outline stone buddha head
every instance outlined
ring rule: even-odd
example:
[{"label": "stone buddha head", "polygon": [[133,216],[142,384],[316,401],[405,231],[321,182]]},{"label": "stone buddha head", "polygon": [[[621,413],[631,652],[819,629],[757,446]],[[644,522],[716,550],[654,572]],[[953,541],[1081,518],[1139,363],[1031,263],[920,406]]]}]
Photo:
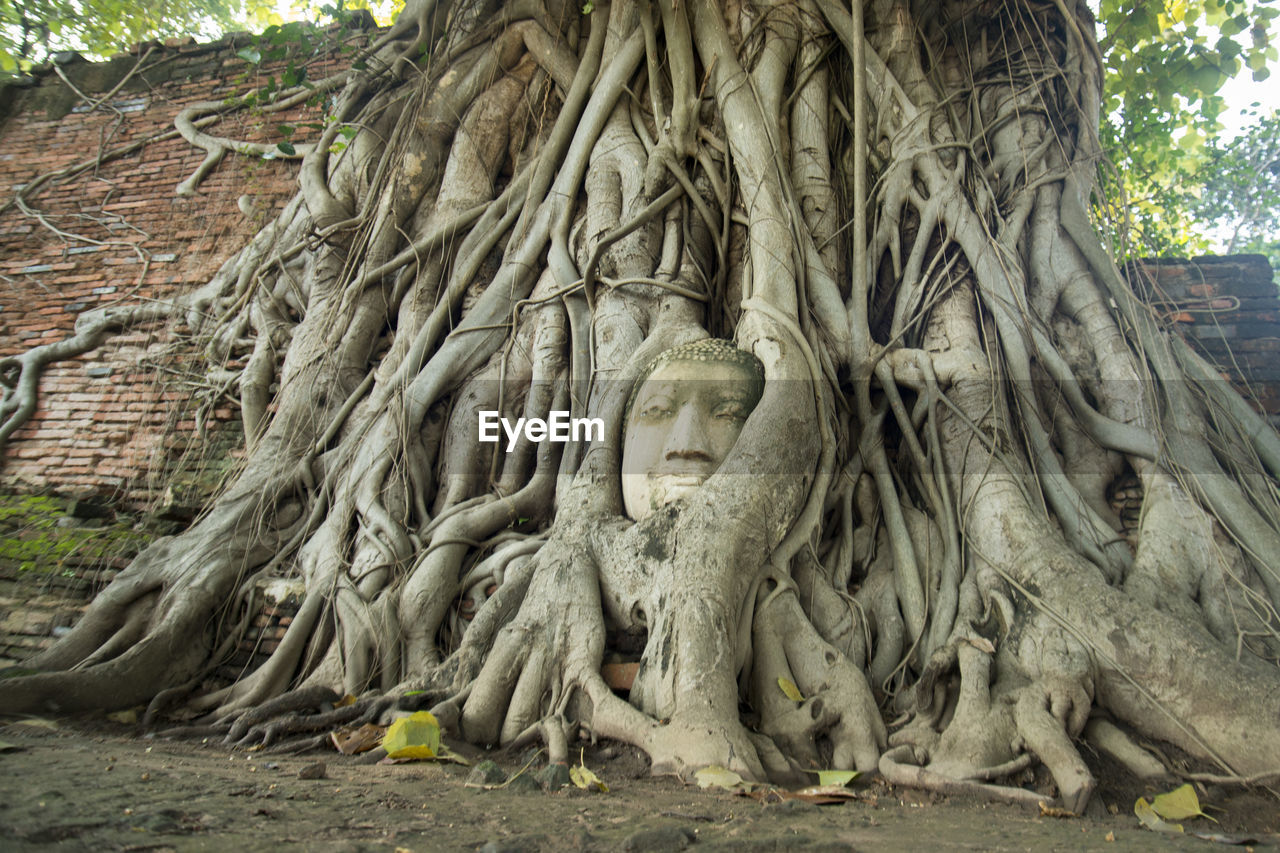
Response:
[{"label": "stone buddha head", "polygon": [[744,423],[761,398],[764,387],[764,367],[755,356],[722,339],[703,339],[667,350],[650,362],[640,374],[626,408],[622,465],[622,494],[626,514],[637,522],[666,504],[688,496],[718,469],[741,433]]}]

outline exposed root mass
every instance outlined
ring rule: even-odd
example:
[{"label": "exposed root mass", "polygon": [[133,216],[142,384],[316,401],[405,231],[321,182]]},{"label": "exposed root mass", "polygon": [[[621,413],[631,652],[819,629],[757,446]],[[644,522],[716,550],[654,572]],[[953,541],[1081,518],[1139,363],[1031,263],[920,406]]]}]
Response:
[{"label": "exposed root mass", "polygon": [[[597,3],[586,16],[572,3],[413,2],[337,96],[334,122],[302,160],[300,196],[182,309],[215,355],[243,357],[239,386],[250,454],[240,478],[193,529],[143,552],[68,636],[29,664],[42,673],[7,681],[0,709],[142,704],[188,701],[236,742],[273,742],[400,707],[430,706],[455,734],[485,745],[541,740],[558,761],[581,731],[638,745],[661,773],[719,764],[756,779],[795,780],[814,768],[877,768],[893,782],[1039,802],[1046,794],[1019,787],[1027,768],[1043,764],[1065,809],[1082,810],[1095,784],[1078,745],[1083,732],[1145,774],[1159,771],[1117,725],[1179,746],[1231,775],[1269,774],[1279,752],[1280,438],[1140,305],[1105,254],[1088,217],[1094,185],[1101,65],[1084,3],[921,4],[876,0],[856,13],[836,3]],[[729,338],[763,362],[766,389],[726,460],[700,488],[635,523],[624,515],[620,489],[623,413],[637,375],[661,351],[706,336]],[[216,691],[203,680],[233,639],[254,583],[275,574],[303,578],[307,598],[268,663]],[[478,413],[493,410],[514,421],[564,411],[608,425],[603,441],[479,443]],[[46,351],[2,363],[9,423],[28,407]],[[1143,520],[1127,539],[1107,497],[1123,477],[1137,477],[1144,491]],[[640,662],[626,699],[603,682],[601,662],[616,653]],[[289,713],[351,693],[364,700],[305,719]],[[63,348],[90,346],[129,317],[103,320]],[[213,153],[229,147],[211,129],[195,139]],[[359,130],[343,151],[332,145],[341,126]]]}]

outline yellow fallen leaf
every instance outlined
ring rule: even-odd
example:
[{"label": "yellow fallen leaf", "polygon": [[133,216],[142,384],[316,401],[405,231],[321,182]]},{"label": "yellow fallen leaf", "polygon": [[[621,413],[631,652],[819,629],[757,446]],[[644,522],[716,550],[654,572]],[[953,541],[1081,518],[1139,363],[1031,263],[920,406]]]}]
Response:
[{"label": "yellow fallen leaf", "polygon": [[399,719],[392,723],[382,741],[382,745],[390,759],[429,759],[437,756],[440,748],[440,729],[437,719],[428,711],[419,711],[409,716]]},{"label": "yellow fallen leaf", "polygon": [[1181,824],[1169,823],[1161,819],[1152,808],[1150,803],[1144,798],[1140,798],[1135,802],[1134,812],[1142,824],[1153,831],[1169,833],[1183,833]]},{"label": "yellow fallen leaf", "polygon": [[790,680],[784,677],[778,677],[777,682],[784,695],[793,701],[798,702],[803,702],[804,698],[797,686]]},{"label": "yellow fallen leaf", "polygon": [[356,703],[357,697],[351,694],[346,694],[333,704],[335,708],[347,707]]},{"label": "yellow fallen leaf", "polygon": [[740,789],[746,787],[746,783],[740,775],[735,772],[719,766],[712,765],[696,771],[695,778],[700,788],[718,787],[730,790]]},{"label": "yellow fallen leaf", "polygon": [[1161,817],[1167,820],[1183,820],[1199,817],[1215,820],[1202,811],[1196,794],[1192,785],[1187,783],[1174,790],[1154,797],[1151,806],[1152,810]]},{"label": "yellow fallen leaf", "polygon": [[59,729],[58,724],[50,720],[38,717],[26,717],[7,724],[9,726],[25,726],[55,730]]},{"label": "yellow fallen leaf", "polygon": [[819,771],[808,771],[814,773],[818,776],[819,786],[845,786],[859,775],[859,771],[841,770],[821,770]]},{"label": "yellow fallen leaf", "polygon": [[107,719],[120,724],[129,725],[136,725],[138,721],[137,711],[133,709],[128,709],[114,712],[106,714]]},{"label": "yellow fallen leaf", "polygon": [[399,749],[393,753],[388,753],[388,757],[399,760],[426,760],[433,759],[437,757],[436,751],[428,746],[422,745],[411,745]]},{"label": "yellow fallen leaf", "polygon": [[587,768],[580,751],[580,764],[569,768],[570,781],[577,787],[584,790],[593,788],[606,794],[609,790],[607,786],[594,772]]}]

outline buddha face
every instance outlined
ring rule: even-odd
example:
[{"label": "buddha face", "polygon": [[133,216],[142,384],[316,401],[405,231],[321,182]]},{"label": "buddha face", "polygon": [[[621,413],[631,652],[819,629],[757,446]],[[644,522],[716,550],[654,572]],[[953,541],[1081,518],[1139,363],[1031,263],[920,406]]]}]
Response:
[{"label": "buddha face", "polygon": [[742,431],[744,423],[761,397],[761,380],[750,366],[734,361],[684,360],[677,357],[659,364],[642,383],[636,393],[625,424],[622,470],[622,495],[627,515],[638,522],[662,506],[689,495],[719,468]]}]

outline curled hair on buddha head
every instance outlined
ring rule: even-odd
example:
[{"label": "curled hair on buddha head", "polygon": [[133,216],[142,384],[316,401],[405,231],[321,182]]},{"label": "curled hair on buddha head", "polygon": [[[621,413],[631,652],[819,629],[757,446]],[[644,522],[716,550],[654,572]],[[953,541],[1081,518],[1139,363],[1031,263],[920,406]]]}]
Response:
[{"label": "curled hair on buddha head", "polygon": [[716,338],[705,338],[676,346],[664,351],[651,360],[640,372],[633,386],[623,414],[624,423],[628,420],[636,398],[645,381],[662,365],[673,362],[716,362],[736,364],[746,368],[753,374],[757,402],[763,393],[765,374],[763,364],[754,354],[738,348],[732,341]]}]

